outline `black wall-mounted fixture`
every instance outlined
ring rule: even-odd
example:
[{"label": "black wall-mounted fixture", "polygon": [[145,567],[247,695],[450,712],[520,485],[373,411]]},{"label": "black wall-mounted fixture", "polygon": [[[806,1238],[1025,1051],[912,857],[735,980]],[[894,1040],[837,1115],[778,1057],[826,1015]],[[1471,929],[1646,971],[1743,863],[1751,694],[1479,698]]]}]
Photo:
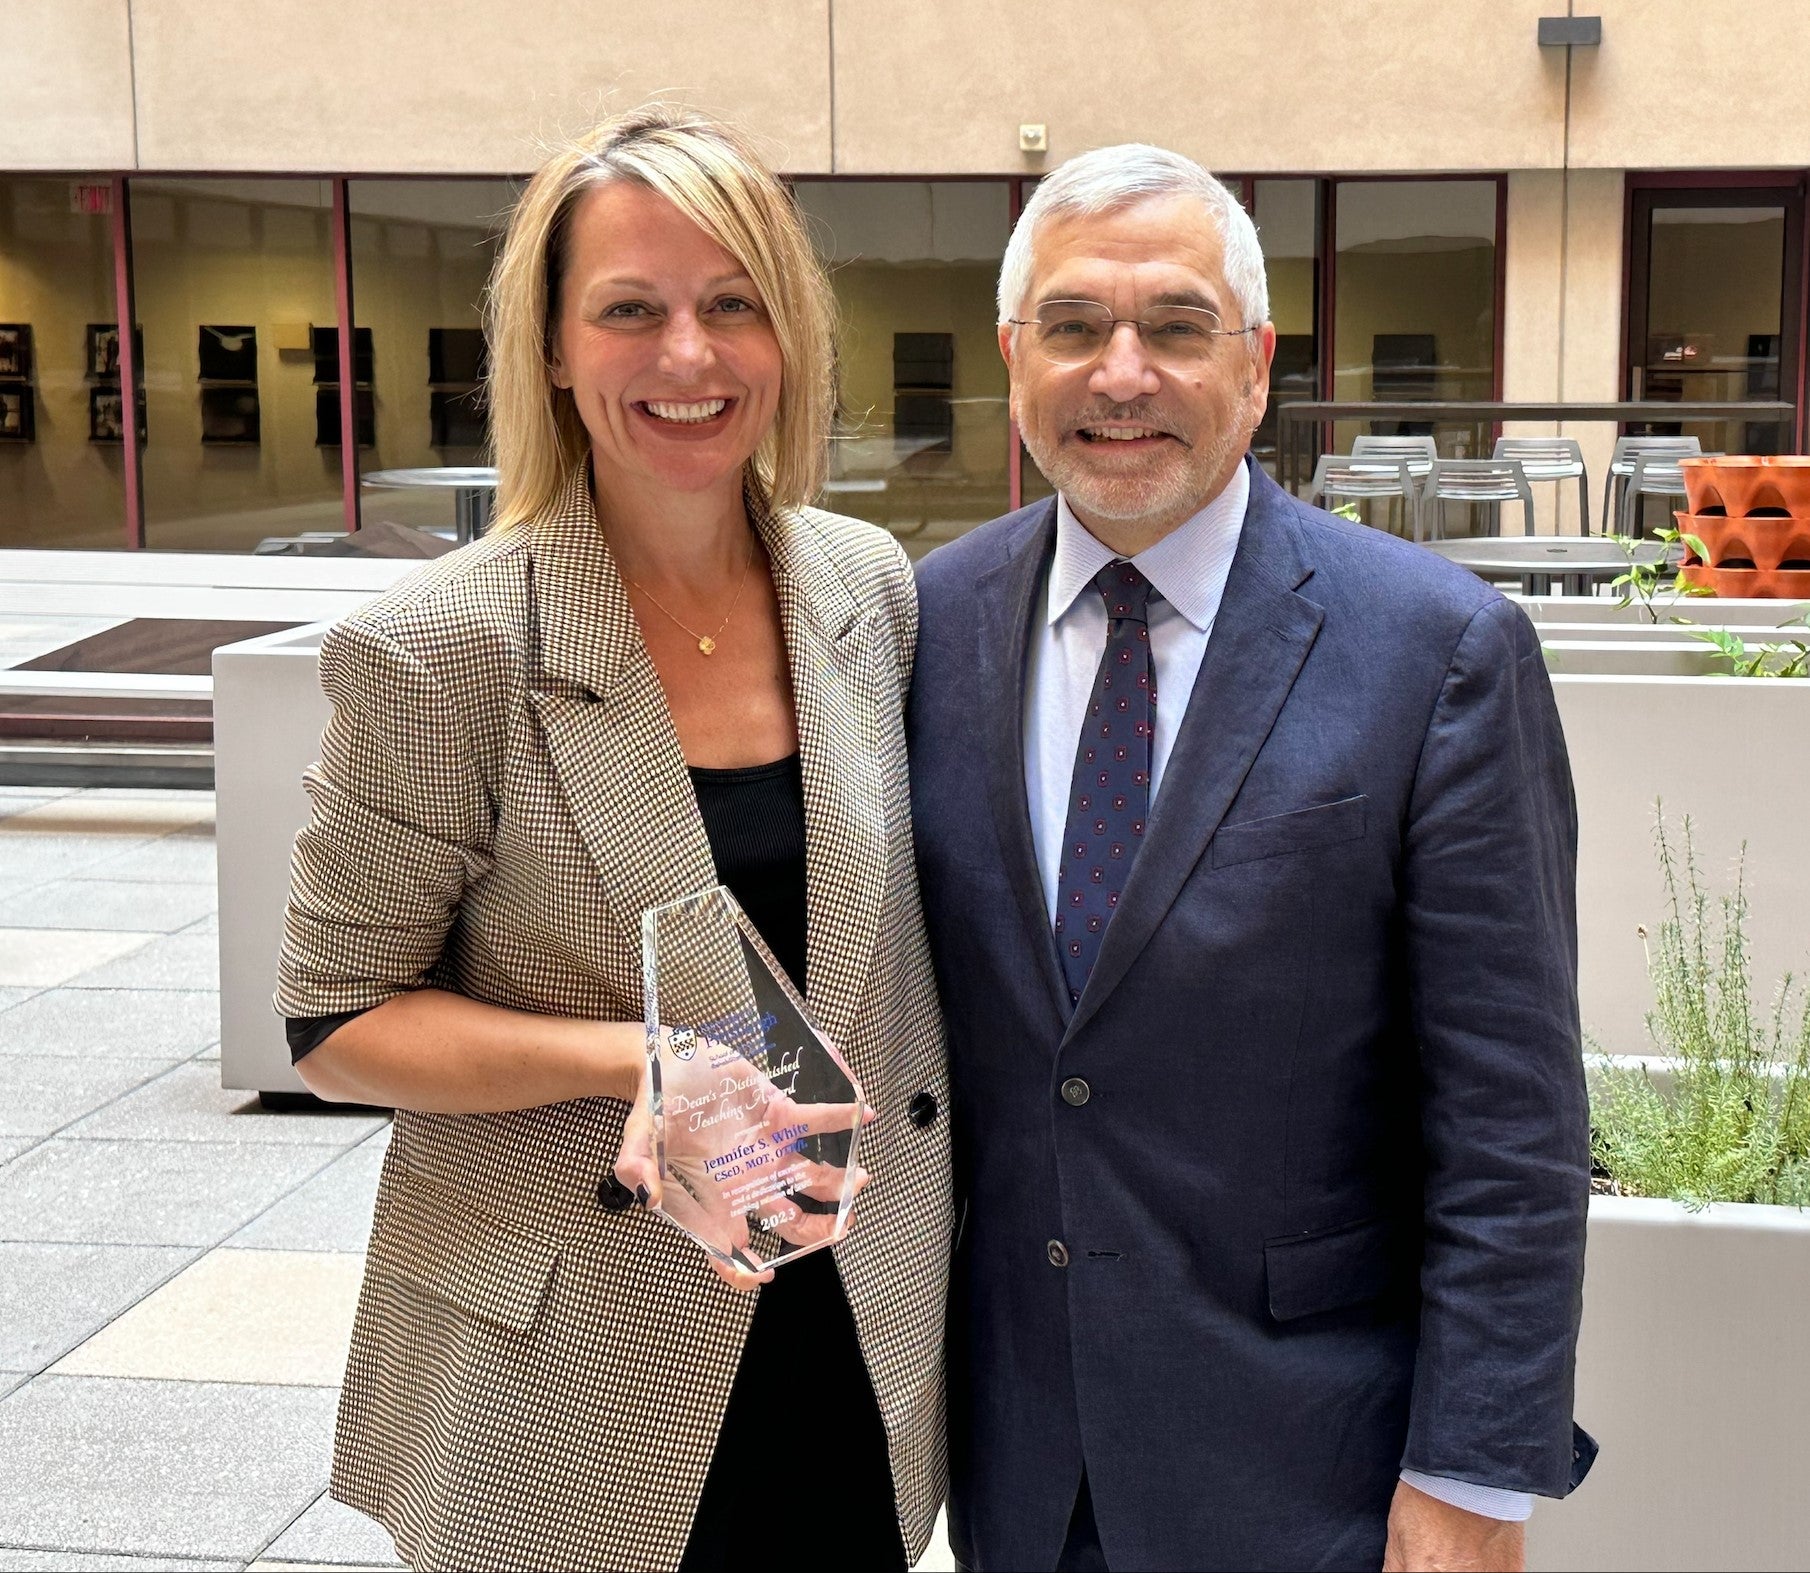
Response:
[{"label": "black wall-mounted fixture", "polygon": [[1539,47],[1598,46],[1602,41],[1602,18],[1598,16],[1554,16],[1538,18],[1538,43]]}]

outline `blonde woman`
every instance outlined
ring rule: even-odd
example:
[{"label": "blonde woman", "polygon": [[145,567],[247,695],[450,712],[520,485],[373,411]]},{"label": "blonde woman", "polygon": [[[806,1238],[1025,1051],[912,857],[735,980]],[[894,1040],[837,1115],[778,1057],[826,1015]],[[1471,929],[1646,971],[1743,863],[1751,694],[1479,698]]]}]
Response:
[{"label": "blonde woman", "polygon": [[[421,1567],[714,1568],[764,1561],[900,1568],[923,1550],[944,1484],[941,1336],[951,1220],[944,1052],[911,855],[901,708],[916,636],[913,583],[901,551],[879,530],[807,507],[822,479],[831,406],[832,299],[787,193],[734,132],[686,113],[651,109],[604,127],[543,166],[515,211],[491,287],[492,421],[500,478],[497,528],[335,627],[321,649],[322,681],[334,705],[296,854],[278,997],[305,1082],[323,1097],[396,1107],[339,1418],[333,1494],[384,1523],[407,1562]],[[845,1240],[780,1268],[769,1284],[719,1279],[696,1244],[642,1206],[656,1178],[648,1158],[639,938],[643,910],[720,882],[728,883],[856,1070],[879,1116],[862,1139],[869,1182]]]}]

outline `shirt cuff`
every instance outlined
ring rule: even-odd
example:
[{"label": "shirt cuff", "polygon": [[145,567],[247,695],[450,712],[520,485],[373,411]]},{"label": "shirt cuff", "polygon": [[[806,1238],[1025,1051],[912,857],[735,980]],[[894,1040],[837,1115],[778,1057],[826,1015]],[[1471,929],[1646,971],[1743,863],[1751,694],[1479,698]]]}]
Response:
[{"label": "shirt cuff", "polygon": [[1531,1516],[1534,1497],[1529,1493],[1480,1485],[1412,1470],[1403,1469],[1400,1476],[1401,1480],[1425,1494],[1454,1507],[1504,1522],[1524,1522]]}]

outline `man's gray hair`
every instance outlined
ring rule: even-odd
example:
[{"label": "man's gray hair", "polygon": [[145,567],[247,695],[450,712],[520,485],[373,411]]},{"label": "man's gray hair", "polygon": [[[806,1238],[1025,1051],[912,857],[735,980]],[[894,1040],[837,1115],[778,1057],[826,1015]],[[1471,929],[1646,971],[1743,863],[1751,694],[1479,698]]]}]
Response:
[{"label": "man's gray hair", "polygon": [[1000,322],[1023,315],[1034,269],[1033,247],[1037,226],[1047,218],[1101,214],[1145,199],[1185,194],[1197,197],[1213,217],[1222,243],[1224,279],[1239,309],[1242,320],[1227,327],[1257,326],[1270,320],[1266,271],[1256,228],[1238,199],[1215,177],[1187,156],[1146,144],[1124,144],[1090,151],[1067,161],[1039,183],[1016,224],[1004,254],[998,284],[998,313]]}]

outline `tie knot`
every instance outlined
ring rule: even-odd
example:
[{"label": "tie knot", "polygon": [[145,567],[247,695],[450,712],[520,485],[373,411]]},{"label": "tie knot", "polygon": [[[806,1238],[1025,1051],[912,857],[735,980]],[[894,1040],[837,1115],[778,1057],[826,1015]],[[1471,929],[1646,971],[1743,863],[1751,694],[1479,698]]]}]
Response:
[{"label": "tie knot", "polygon": [[1160,594],[1143,574],[1129,561],[1120,560],[1109,565],[1094,577],[1094,584],[1103,597],[1109,618],[1146,622],[1148,603],[1154,598],[1160,599]]}]

